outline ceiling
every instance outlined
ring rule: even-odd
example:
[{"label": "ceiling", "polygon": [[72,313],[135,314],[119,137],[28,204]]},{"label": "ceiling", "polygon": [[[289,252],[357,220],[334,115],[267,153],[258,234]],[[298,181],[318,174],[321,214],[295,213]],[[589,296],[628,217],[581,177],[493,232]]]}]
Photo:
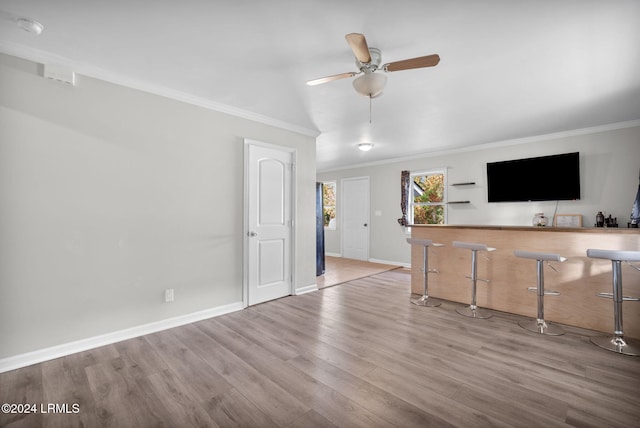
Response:
[{"label": "ceiling", "polygon": [[[445,1],[411,0],[268,0],[0,0],[0,52],[39,62],[70,66],[75,72],[229,112],[317,137],[317,167],[320,171],[382,160],[640,120],[640,2],[636,0],[572,0],[536,1],[525,0]],[[383,63],[436,53],[442,58],[436,67],[389,73],[383,95],[371,101],[371,124],[369,99],[356,93],[349,78],[314,87],[304,84],[308,80],[358,69],[344,35],[353,32],[365,33],[369,46],[382,49]],[[16,17],[29,17],[42,23],[45,29],[39,37],[16,27]],[[369,152],[359,152],[356,144],[371,141],[375,147]]]}]

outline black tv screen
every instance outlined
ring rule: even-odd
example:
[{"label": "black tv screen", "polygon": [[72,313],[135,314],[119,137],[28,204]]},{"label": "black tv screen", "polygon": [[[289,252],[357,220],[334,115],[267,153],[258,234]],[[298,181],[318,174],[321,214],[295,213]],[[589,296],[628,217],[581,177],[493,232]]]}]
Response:
[{"label": "black tv screen", "polygon": [[573,200],[580,199],[579,152],[563,154],[487,163],[487,176],[488,202],[513,202],[559,200]]}]

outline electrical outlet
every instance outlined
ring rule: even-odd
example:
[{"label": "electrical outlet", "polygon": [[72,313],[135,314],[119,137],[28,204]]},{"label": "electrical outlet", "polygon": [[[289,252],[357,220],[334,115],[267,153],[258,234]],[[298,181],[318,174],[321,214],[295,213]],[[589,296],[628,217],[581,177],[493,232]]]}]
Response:
[{"label": "electrical outlet", "polygon": [[166,289],[165,292],[165,302],[173,302],[174,300],[174,289]]}]

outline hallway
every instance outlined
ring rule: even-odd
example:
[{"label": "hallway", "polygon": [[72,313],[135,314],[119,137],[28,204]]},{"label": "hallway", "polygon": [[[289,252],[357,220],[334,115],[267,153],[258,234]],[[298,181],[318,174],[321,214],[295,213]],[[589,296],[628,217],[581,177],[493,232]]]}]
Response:
[{"label": "hallway", "polygon": [[340,257],[325,256],[325,274],[321,276],[317,277],[317,283],[318,289],[320,289],[339,284],[349,281],[362,278],[402,267],[398,265],[392,265],[368,262]]}]

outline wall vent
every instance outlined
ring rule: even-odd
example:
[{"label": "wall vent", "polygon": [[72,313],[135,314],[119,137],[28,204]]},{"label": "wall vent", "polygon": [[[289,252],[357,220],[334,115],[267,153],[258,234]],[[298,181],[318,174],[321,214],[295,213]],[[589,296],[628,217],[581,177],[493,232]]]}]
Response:
[{"label": "wall vent", "polygon": [[44,64],[44,76],[45,78],[75,86],[75,72],[69,70],[63,67],[56,65]]}]

